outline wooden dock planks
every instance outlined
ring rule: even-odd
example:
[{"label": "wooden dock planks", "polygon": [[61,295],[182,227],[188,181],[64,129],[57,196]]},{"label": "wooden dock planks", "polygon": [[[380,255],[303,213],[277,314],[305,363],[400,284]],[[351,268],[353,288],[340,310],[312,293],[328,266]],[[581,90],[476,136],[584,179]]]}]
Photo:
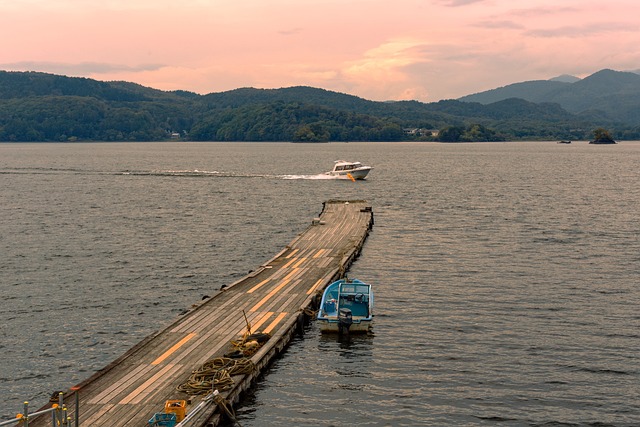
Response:
[{"label": "wooden dock planks", "polygon": [[[157,412],[162,412],[166,400],[191,400],[188,410],[194,407],[202,400],[202,396],[189,396],[176,390],[177,386],[185,382],[193,370],[212,358],[221,356],[228,351],[230,341],[239,338],[246,330],[245,314],[252,327],[252,332],[269,332],[273,337],[251,358],[258,369],[252,374],[233,376],[234,387],[222,394],[232,405],[238,401],[242,392],[247,389],[263,369],[290,341],[304,315],[303,310],[311,305],[316,293],[341,275],[359,253],[373,223],[372,211],[365,201],[340,201],[332,200],[324,203],[320,221],[316,221],[297,237],[282,251],[254,272],[227,287],[162,330],[146,338],[108,366],[74,388],[79,389],[79,425],[85,427],[143,426]],[[217,425],[220,421],[220,411],[211,403],[189,426]],[[49,416],[30,419],[29,426],[47,426],[52,423]],[[69,392],[64,399],[71,415],[75,411],[73,394]]]}]

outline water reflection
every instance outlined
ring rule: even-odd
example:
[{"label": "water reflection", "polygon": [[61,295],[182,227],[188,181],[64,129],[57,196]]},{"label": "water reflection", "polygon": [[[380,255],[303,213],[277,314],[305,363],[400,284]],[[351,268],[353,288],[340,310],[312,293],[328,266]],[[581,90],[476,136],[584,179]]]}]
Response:
[{"label": "water reflection", "polygon": [[[367,377],[371,375],[373,356],[373,335],[364,334],[352,335],[321,334],[318,343],[317,347],[322,358],[325,362],[327,369],[334,372],[341,377]],[[346,387],[348,390],[352,387]]]}]

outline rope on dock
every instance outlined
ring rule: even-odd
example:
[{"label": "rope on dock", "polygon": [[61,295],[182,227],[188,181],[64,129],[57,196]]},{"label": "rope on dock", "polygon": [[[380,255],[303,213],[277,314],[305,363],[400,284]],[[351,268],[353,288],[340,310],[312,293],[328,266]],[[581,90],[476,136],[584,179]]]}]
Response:
[{"label": "rope on dock", "polygon": [[225,355],[225,357],[237,358],[246,357],[244,358],[250,357],[258,351],[271,336],[270,334],[261,332],[254,333],[250,333],[250,329],[245,333],[240,341],[231,341],[231,344],[233,351]]},{"label": "rope on dock", "polygon": [[318,310],[314,310],[310,308],[306,307],[308,308],[301,309],[301,310],[304,314],[310,318],[314,318],[317,316]]},{"label": "rope on dock", "polygon": [[234,411],[227,400],[219,394],[213,397],[214,402],[221,410],[223,412],[227,415],[227,417],[240,427],[242,427],[237,419]]},{"label": "rope on dock", "polygon": [[256,367],[250,357],[258,351],[271,336],[270,334],[259,332],[252,334],[250,324],[245,314],[245,320],[247,323],[247,330],[240,340],[236,341],[231,341],[232,351],[224,355],[224,357],[215,357],[206,362],[200,367],[193,371],[187,382],[177,386],[177,390],[191,395],[206,394],[213,390],[224,391],[231,389],[234,386],[233,375],[239,375],[250,374],[256,371]]},{"label": "rope on dock", "polygon": [[254,372],[256,368],[252,360],[248,358],[235,359],[222,357],[217,357],[206,362],[199,368],[193,372],[188,381],[178,386],[177,390],[192,395],[207,394],[213,389],[223,391],[233,388],[234,382],[231,376],[236,375],[249,374]]}]

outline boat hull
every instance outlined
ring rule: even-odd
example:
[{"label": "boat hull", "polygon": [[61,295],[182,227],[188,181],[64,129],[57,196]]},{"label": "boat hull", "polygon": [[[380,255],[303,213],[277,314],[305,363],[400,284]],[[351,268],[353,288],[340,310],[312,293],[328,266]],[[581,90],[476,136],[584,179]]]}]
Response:
[{"label": "boat hull", "polygon": [[349,178],[349,174],[350,176],[357,180],[364,180],[372,168],[364,168],[345,171],[335,171],[327,172],[327,175],[336,176],[347,178]]},{"label": "boat hull", "polygon": [[[329,319],[325,320],[321,319],[318,319],[319,328],[322,333],[341,333],[340,326],[340,322],[336,319]],[[360,320],[354,319],[348,331],[350,334],[355,333],[368,333],[371,329],[373,325],[373,320]]]}]

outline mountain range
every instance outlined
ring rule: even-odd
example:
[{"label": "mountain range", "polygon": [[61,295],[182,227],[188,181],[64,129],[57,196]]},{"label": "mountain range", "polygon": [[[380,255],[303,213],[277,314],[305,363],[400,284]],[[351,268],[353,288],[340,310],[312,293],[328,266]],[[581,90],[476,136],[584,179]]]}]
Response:
[{"label": "mountain range", "polygon": [[241,88],[224,92],[201,95],[186,91],[162,91],[128,82],[107,82],[35,72],[0,72],[0,141],[74,141],[78,140],[135,141],[160,140],[178,136],[182,139],[225,141],[292,141],[313,142],[328,141],[425,140],[470,141],[536,139],[589,139],[596,128],[606,127],[618,139],[640,139],[640,74],[602,70],[583,79],[563,75],[553,79],[518,83],[452,100],[427,103],[412,101],[377,102],[350,95],[304,86],[275,89]]},{"label": "mountain range", "polygon": [[620,122],[635,126],[640,125],[640,74],[633,72],[621,72],[608,69],[604,69],[582,79],[571,76],[561,76],[553,79],[521,82],[491,90],[462,97],[459,101],[480,103],[486,105],[510,98],[517,98],[536,103],[555,103],[571,113],[613,122]]}]

